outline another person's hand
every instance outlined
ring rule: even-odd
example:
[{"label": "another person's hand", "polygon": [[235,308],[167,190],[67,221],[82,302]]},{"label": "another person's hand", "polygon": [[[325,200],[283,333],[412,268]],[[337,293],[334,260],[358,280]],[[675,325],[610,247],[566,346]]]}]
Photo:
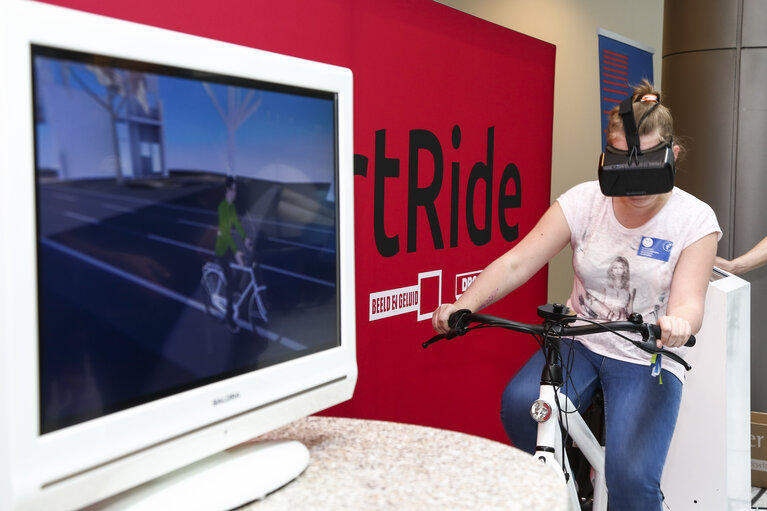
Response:
[{"label": "another person's hand", "polygon": [[684,345],[692,334],[692,330],[689,322],[684,318],[673,316],[662,316],[658,322],[662,332],[661,339],[656,339],[656,345],[659,349],[664,346],[669,347],[679,347]]},{"label": "another person's hand", "polygon": [[716,256],[714,265],[719,268],[729,273],[738,274],[735,265],[732,261]]},{"label": "another person's hand", "polygon": [[448,320],[451,314],[459,309],[452,303],[446,303],[441,305],[433,312],[432,319],[432,325],[435,331],[442,334],[446,333],[451,329],[448,325]]},{"label": "another person's hand", "polygon": [[763,266],[767,264],[767,237],[765,237],[746,253],[732,259],[728,260],[720,257],[716,257],[715,262],[715,266],[735,275],[741,275]]},{"label": "another person's hand", "polygon": [[235,254],[235,259],[239,266],[245,266],[244,259],[244,255],[242,251],[237,251]]}]

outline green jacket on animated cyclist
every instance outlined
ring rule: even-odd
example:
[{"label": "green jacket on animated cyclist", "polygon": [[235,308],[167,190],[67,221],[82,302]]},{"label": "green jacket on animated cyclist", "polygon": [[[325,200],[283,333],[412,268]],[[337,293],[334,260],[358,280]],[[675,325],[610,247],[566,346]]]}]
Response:
[{"label": "green jacket on animated cyclist", "polygon": [[250,245],[250,240],[247,236],[238,218],[234,203],[237,192],[237,184],[232,176],[227,176],[225,183],[225,197],[220,203],[217,209],[218,213],[218,230],[215,245],[215,254],[224,274],[227,283],[226,288],[227,301],[226,320],[230,326],[235,327],[233,317],[233,283],[231,263],[236,261],[240,266],[244,266],[244,259],[243,252],[238,249],[233,237],[232,228],[235,228],[247,247]]}]

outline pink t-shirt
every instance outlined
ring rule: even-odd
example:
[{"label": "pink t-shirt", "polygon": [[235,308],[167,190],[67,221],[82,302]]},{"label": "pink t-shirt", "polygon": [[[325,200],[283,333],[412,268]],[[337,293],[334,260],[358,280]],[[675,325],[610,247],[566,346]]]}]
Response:
[{"label": "pink t-shirt", "polygon": [[[573,250],[574,286],[567,304],[581,316],[606,321],[626,320],[629,314],[636,312],[641,314],[645,322],[654,323],[665,314],[674,270],[681,253],[686,247],[712,232],[722,234],[715,215],[710,206],[684,191],[675,187],[670,198],[661,211],[641,227],[630,229],[621,225],[615,216],[611,198],[602,195],[597,180],[574,186],[557,199],[563,211],[571,231],[571,245]],[[610,332],[578,338],[580,342],[594,352],[616,359],[649,366],[650,355]],[[662,365],[684,382],[684,369],[677,363],[664,356]],[[688,348],[673,348],[683,358]]]}]

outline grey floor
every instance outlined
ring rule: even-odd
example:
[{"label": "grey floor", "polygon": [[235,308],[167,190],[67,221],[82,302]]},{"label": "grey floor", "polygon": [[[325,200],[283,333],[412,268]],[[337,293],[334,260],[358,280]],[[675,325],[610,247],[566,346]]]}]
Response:
[{"label": "grey floor", "polygon": [[752,493],[751,510],[767,510],[767,489],[764,488],[752,487]]}]

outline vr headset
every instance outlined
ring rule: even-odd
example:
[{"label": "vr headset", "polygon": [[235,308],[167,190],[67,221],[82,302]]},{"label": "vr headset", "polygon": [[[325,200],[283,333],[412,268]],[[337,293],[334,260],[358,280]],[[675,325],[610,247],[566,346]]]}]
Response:
[{"label": "vr headset", "polygon": [[[598,177],[602,193],[607,196],[635,196],[667,193],[672,190],[676,173],[674,154],[672,149],[673,141],[662,143],[643,152],[640,147],[638,128],[634,118],[632,97],[630,96],[621,103],[619,110],[622,119],[628,147],[628,151],[623,151],[607,145],[599,160]],[[639,126],[646,117],[659,103],[657,103],[640,119]]]}]

